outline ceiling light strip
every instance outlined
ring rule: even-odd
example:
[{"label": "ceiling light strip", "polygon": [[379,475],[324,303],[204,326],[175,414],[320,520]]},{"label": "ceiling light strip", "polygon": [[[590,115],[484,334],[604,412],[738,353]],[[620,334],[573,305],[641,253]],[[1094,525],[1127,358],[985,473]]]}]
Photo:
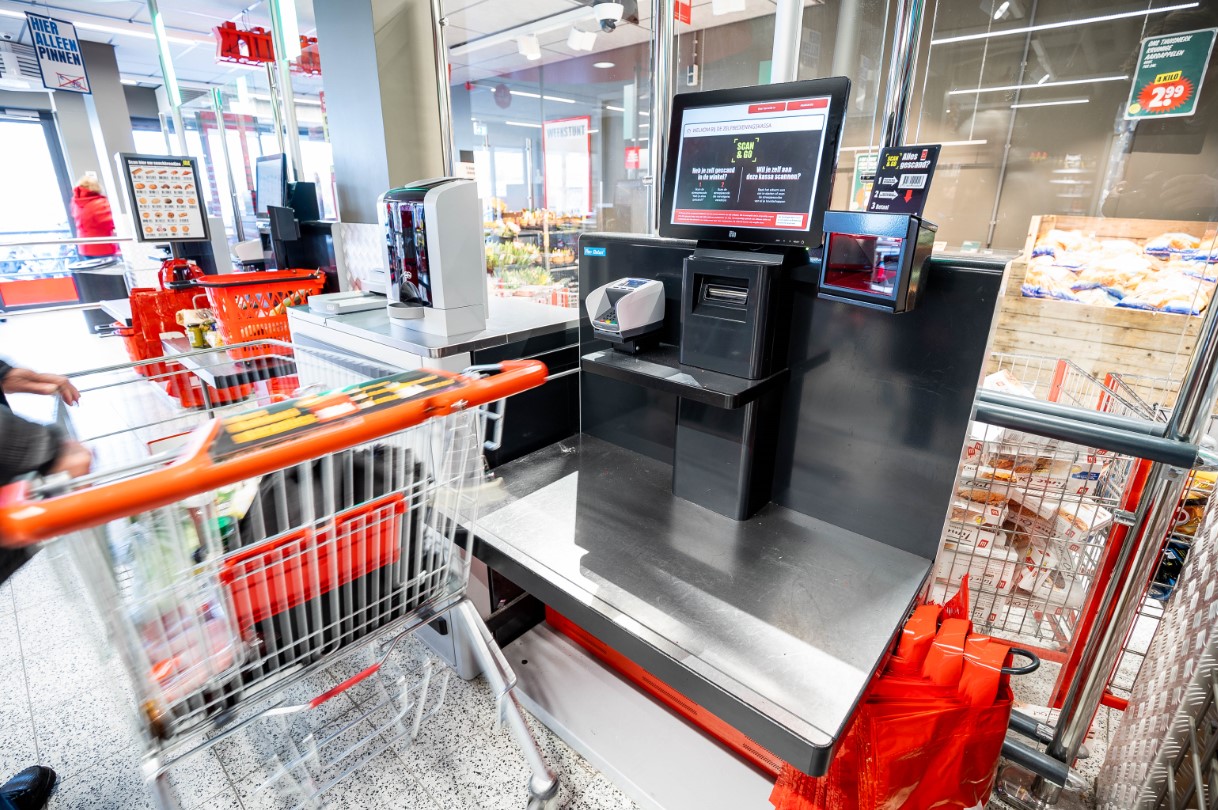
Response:
[{"label": "ceiling light strip", "polygon": [[996,31],[946,37],[932,40],[931,46],[979,40],[1056,29],[1074,27],[1108,21],[1144,16],[1194,8],[1201,4],[1197,2],[1189,2],[1156,8],[1110,14],[1076,20],[1071,20],[1005,29]]},{"label": "ceiling light strip", "polygon": [[1084,79],[1053,81],[1039,83],[963,89],[949,91],[948,95],[972,95],[991,92],[1008,92],[1044,88],[1091,84],[1104,82],[1125,81],[1130,77],[1126,75],[1117,75]]}]

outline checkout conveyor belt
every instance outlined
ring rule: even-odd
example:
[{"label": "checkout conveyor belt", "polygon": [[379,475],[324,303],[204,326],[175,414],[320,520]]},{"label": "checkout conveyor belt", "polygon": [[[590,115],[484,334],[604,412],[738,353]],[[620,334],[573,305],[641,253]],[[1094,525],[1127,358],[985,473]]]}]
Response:
[{"label": "checkout conveyor belt", "polygon": [[836,740],[929,573],[930,561],[771,503],[746,522],[733,521],[671,495],[671,467],[588,435],[552,445],[498,469],[506,494],[500,502],[487,502],[476,528],[475,554],[575,623],[790,764],[810,774],[824,773]]}]

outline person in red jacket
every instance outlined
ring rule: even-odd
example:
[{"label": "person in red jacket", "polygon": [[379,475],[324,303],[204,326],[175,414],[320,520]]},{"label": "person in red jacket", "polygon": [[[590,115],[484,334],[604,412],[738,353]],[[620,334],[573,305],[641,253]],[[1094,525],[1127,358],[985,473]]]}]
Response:
[{"label": "person in red jacket", "polygon": [[[103,237],[115,235],[115,229],[110,205],[96,178],[90,174],[86,174],[78,182],[73,192],[72,214],[76,227],[77,238]],[[78,244],[78,253],[84,257],[112,256],[118,254],[119,248],[117,244],[111,243]]]}]

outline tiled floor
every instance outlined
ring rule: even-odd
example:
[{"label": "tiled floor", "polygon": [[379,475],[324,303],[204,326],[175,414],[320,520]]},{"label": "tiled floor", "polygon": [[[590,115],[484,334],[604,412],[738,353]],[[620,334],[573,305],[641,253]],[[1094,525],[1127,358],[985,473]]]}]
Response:
[{"label": "tiled floor", "polygon": [[[102,623],[84,595],[78,573],[63,544],[55,544],[42,551],[0,590],[0,648],[5,651],[0,677],[7,688],[0,692],[0,773],[11,773],[36,762],[53,766],[62,778],[49,806],[51,810],[154,807],[140,771],[142,744],[135,723],[135,699],[117,656],[107,648]],[[495,729],[495,701],[483,679],[467,683],[452,677],[443,709],[427,723],[414,745],[384,752],[325,796],[334,808],[424,808],[431,810],[525,808],[528,767],[505,730]],[[183,809],[203,808],[260,810],[285,806],[272,791],[258,791],[270,773],[261,753],[267,741],[253,734],[239,734],[169,770],[173,793]],[[633,808],[634,804],[581,758],[531,717],[534,733],[562,783],[561,806],[574,809]],[[352,689],[324,706],[328,720],[342,722],[360,716],[375,690]],[[331,683],[346,676],[331,674]]]}]

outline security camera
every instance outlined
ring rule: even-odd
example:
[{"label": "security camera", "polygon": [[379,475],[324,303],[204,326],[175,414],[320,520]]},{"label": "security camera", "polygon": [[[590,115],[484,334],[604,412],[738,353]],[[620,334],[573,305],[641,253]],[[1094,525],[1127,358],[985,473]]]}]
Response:
[{"label": "security camera", "polygon": [[607,33],[614,31],[618,22],[622,19],[624,12],[624,3],[607,0],[596,0],[592,7],[602,30]]}]

